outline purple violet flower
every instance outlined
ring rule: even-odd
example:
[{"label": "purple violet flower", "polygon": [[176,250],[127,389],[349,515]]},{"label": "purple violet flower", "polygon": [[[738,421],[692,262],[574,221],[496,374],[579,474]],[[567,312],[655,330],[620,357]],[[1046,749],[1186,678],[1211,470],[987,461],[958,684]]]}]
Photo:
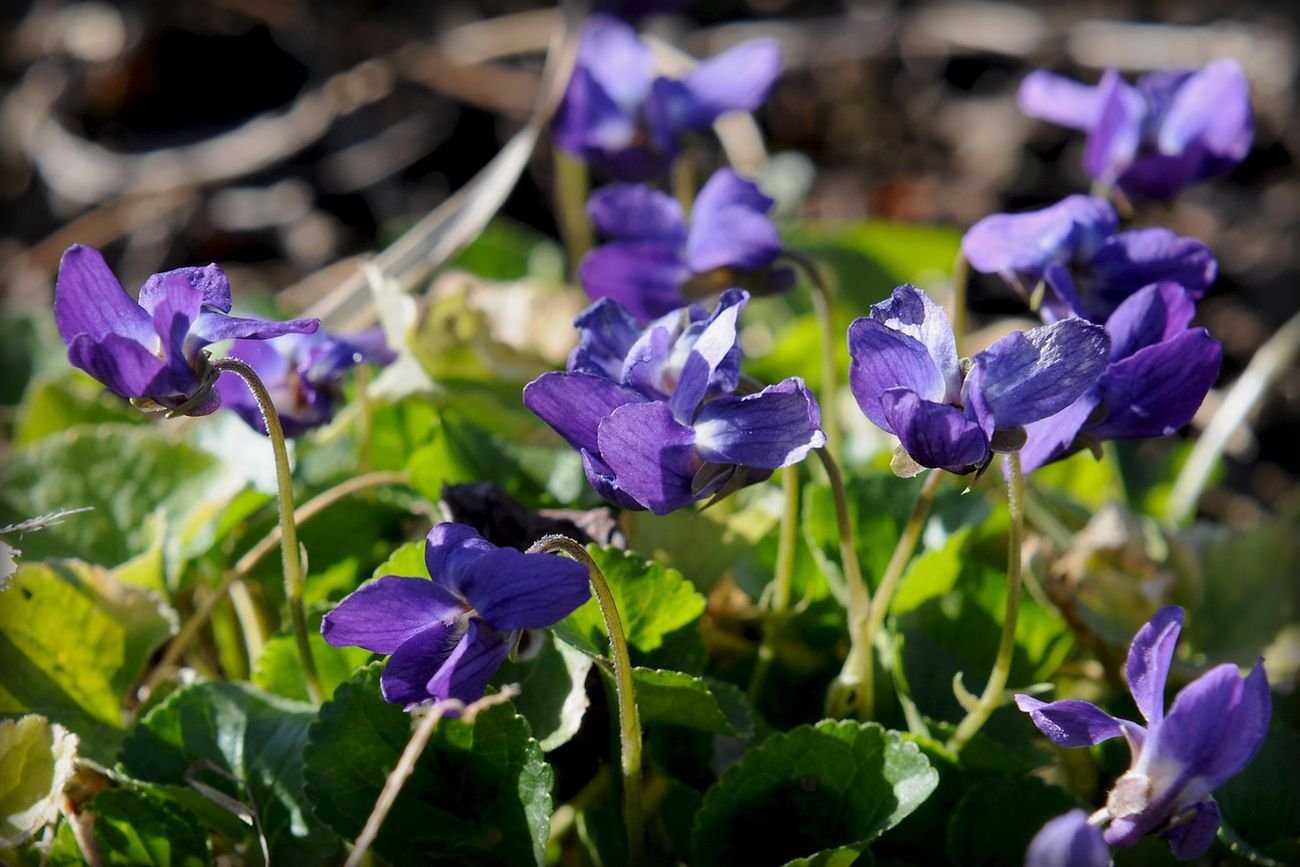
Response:
[{"label": "purple violet flower", "polygon": [[1026,854],[1025,867],[1109,867],[1112,863],[1110,852],[1099,829],[1089,824],[1087,813],[1079,808],[1047,822],[1031,841]]},{"label": "purple violet flower", "polygon": [[1104,325],[1111,340],[1110,363],[1095,385],[1059,413],[1026,426],[1028,438],[1021,452],[1025,473],[1086,447],[1098,450],[1102,441],[1169,436],[1190,421],[1218,376],[1223,350],[1204,328],[1189,328],[1196,308],[1186,292],[1177,283],[1163,282],[1145,287],[1121,303]]},{"label": "purple violet flower", "polygon": [[312,333],[318,328],[317,320],[268,321],[228,316],[233,302],[227,277],[217,265],[183,268],[153,275],[141,287],[138,304],[121,285],[96,249],[75,243],[63,254],[56,283],[54,307],[56,323],[67,348],[69,361],[104,384],[108,389],[147,410],[168,410],[176,414],[206,415],[220,407],[221,393],[212,388],[216,376],[203,349],[211,343],[234,338],[261,340],[292,333]]},{"label": "purple violet flower", "polygon": [[861,409],[878,427],[899,437],[903,448],[918,465],[963,474],[984,468],[1001,436],[1062,410],[1092,386],[1105,367],[1110,342],[1103,327],[1077,319],[1067,319],[1050,325],[1008,335],[974,357],[964,377],[953,333],[943,310],[913,285],[902,285],[885,301],[872,306],[869,316],[856,319],[849,328],[850,386]]},{"label": "purple violet flower", "polygon": [[488,682],[516,643],[520,629],[545,628],[559,621],[590,598],[587,569],[576,561],[549,554],[528,554],[491,544],[468,526],[446,522],[432,528],[426,539],[425,560],[431,580],[419,577],[385,576],[366,584],[346,597],[322,619],[321,634],[332,646],[356,646],[390,656],[381,679],[381,690],[387,702],[408,706],[430,700],[457,699],[467,704],[482,697]]},{"label": "purple violet flower", "polygon": [[568,88],[556,112],[552,128],[556,146],[622,180],[637,181],[661,177],[676,154],[682,133],[708,128],[718,117],[733,110],[753,111],[763,102],[782,69],[778,43],[765,39],[747,41],[695,66],[682,80],[654,76],[654,56],[630,25],[613,17],[599,14],[590,16],[584,24],[576,63]]},{"label": "purple violet flower", "polygon": [[1208,247],[1194,239],[1179,236],[1164,227],[1117,231],[1118,219],[1112,206],[1106,200],[1074,194],[1052,206],[1024,214],[994,214],[974,224],[962,240],[962,251],[973,269],[982,273],[997,273],[1030,298],[1040,283],[1044,290],[1040,312],[1047,322],[1075,315],[1103,323],[1121,302],[1145,285],[1164,280],[1180,283],[1192,300],[1199,300],[1216,278],[1218,264]]},{"label": "purple violet flower", "polygon": [[1171,606],[1159,610],[1136,634],[1125,666],[1131,694],[1148,726],[1113,717],[1090,702],[1071,699],[1047,703],[1023,694],[1015,696],[1016,704],[1052,742],[1065,747],[1087,747],[1123,734],[1133,755],[1129,769],[1114,783],[1105,808],[1089,820],[1095,824],[1109,823],[1102,836],[1108,845],[1131,848],[1145,835],[1155,834],[1166,838],[1175,857],[1186,860],[1199,856],[1212,845],[1220,820],[1218,808],[1210,793],[1241,771],[1255,756],[1267,733],[1271,712],[1271,697],[1261,658],[1243,680],[1236,664],[1224,664],[1211,669],[1180,691],[1167,715],[1164,710],[1165,684],[1184,617],[1183,608]]},{"label": "purple violet flower", "polygon": [[580,342],[570,356],[567,372],[547,372],[524,388],[524,403],[581,453],[588,480],[603,498],[622,507],[666,514],[691,503],[766,478],[772,470],[794,464],[825,443],[818,407],[802,380],[795,376],[751,394],[736,395],[741,380],[736,320],[749,295],[741,290],[728,290],[712,315],[694,305],[659,318],[642,330],[624,306],[613,298],[600,299],[576,319]]},{"label": "purple violet flower", "polygon": [[1113,69],[1106,72],[1097,86],[1085,85],[1043,70],[1034,71],[1022,82],[1018,97],[1024,113],[1088,133],[1083,164],[1089,175],[1107,186],[1117,185],[1127,193],[1158,199],[1170,199],[1191,183],[1225,174],[1245,158],[1253,143],[1253,125],[1248,82],[1235,60],[1219,59],[1194,72],[1164,71],[1143,75],[1131,86]]},{"label": "purple violet flower", "polygon": [[718,170],[702,188],[694,204],[689,227],[675,198],[644,185],[616,184],[597,189],[587,206],[594,226],[611,241],[592,250],[583,258],[579,273],[584,288],[593,299],[612,297],[643,322],[685,306],[684,287],[698,294],[743,285],[774,292],[789,288],[795,280],[791,268],[768,269],[783,250],[778,233],[767,214],[774,203],[754,185],[729,169]]},{"label": "purple violet flower", "polygon": [[[332,419],[335,404],[341,397],[341,376],[347,369],[365,362],[387,365],[397,356],[386,346],[381,328],[344,336],[330,334],[322,330],[309,335],[288,335],[268,341],[237,340],[227,354],[251,365],[269,392],[287,437],[296,437]],[[249,426],[265,434],[265,424],[255,400],[244,382],[234,373],[222,373],[216,385],[225,407],[236,412]]]}]

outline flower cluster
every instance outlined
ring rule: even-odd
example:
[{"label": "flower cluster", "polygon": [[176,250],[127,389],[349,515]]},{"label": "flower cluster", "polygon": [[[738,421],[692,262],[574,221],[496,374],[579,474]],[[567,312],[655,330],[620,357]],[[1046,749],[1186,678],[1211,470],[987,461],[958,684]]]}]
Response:
[{"label": "flower cluster", "polygon": [[554,119],[552,128],[555,145],[621,180],[635,181],[661,177],[677,153],[682,134],[707,128],[720,116],[731,111],[757,109],[782,70],[779,48],[772,40],[750,40],[700,64],[680,79],[654,75],[655,57],[629,24],[608,15],[591,15],[584,24],[572,78]]},{"label": "flower cluster", "polygon": [[482,697],[490,679],[518,641],[520,630],[551,627],[587,600],[590,594],[586,567],[576,561],[545,554],[528,554],[491,544],[468,526],[445,522],[430,529],[425,545],[425,561],[431,580],[419,577],[384,576],[351,593],[322,619],[321,634],[334,647],[355,646],[390,656],[381,678],[381,691],[388,702],[409,706],[431,700],[457,699],[467,704]]},{"label": "flower cluster", "polygon": [[1271,713],[1271,698],[1261,659],[1243,680],[1235,664],[1220,664],[1182,689],[1167,714],[1164,709],[1165,685],[1184,618],[1183,609],[1172,605],[1159,611],[1134,637],[1125,668],[1132,696],[1147,726],[1112,716],[1090,702],[1070,699],[1046,703],[1026,695],[1016,695],[1016,704],[1050,740],[1063,747],[1088,747],[1123,734],[1133,755],[1129,769],[1115,782],[1104,809],[1081,823],[1079,813],[1060,818],[1044,828],[1030,849],[1030,864],[1071,863],[1107,863],[1094,855],[1092,861],[1053,861],[1053,854],[1073,845],[1096,853],[1098,833],[1108,846],[1131,847],[1147,834],[1165,837],[1177,859],[1193,859],[1211,846],[1221,819],[1211,793],[1249,764],[1258,751],[1267,732]]},{"label": "flower cluster", "polygon": [[580,451],[588,479],[602,497],[621,506],[665,514],[693,502],[766,478],[771,471],[797,462],[825,443],[817,403],[800,378],[793,377],[754,393],[740,395],[740,352],[737,343],[737,317],[750,296],[741,290],[727,290],[712,315],[695,305],[663,316],[642,329],[623,305],[610,297],[596,302],[575,320],[581,340],[569,358],[567,373],[547,372],[524,388],[524,404]]}]

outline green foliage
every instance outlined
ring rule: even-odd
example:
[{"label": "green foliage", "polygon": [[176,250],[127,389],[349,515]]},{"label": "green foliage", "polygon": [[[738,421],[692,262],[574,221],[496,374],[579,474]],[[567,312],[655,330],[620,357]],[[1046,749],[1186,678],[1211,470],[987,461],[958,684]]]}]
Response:
[{"label": "green foliage", "polygon": [[505,219],[498,218],[492,221],[476,239],[450,260],[449,264],[484,278],[503,281],[520,279],[532,275],[557,280],[562,279],[562,251],[551,239],[521,224]]},{"label": "green foliage", "polygon": [[1297,863],[1300,859],[1300,785],[1295,772],[1295,762],[1300,753],[1300,728],[1290,719],[1276,719],[1258,754],[1241,774],[1231,780],[1215,793],[1225,824],[1254,849],[1281,863]]},{"label": "green foliage", "polygon": [[149,865],[153,867],[203,867],[211,862],[207,836],[192,814],[182,808],[146,794],[128,789],[110,789],[99,794],[88,807],[95,816],[93,831],[95,842],[105,865]]},{"label": "green foliage", "polygon": [[948,822],[945,847],[950,862],[961,867],[980,867],[1022,863],[1030,840],[1047,821],[1080,805],[1076,799],[1063,790],[1032,777],[1003,777],[979,781],[968,787],[953,811]]},{"label": "green foliage", "polygon": [[679,672],[635,667],[633,671],[634,690],[642,722],[646,725],[662,724],[684,727],[711,734],[750,738],[754,732],[754,721],[743,693],[732,684],[695,677]]},{"label": "green foliage", "polygon": [[61,726],[52,724],[43,716],[29,715],[16,720],[0,720],[0,849],[15,847],[33,836],[38,830],[58,816],[63,791],[73,772],[77,748],[77,740]]},{"label": "green foliage", "polygon": [[44,437],[78,425],[115,423],[142,424],[148,419],[146,415],[134,409],[125,401],[106,391],[99,383],[80,371],[68,369],[57,375],[43,375],[30,382],[24,397],[16,424],[14,443],[21,446],[32,443]]},{"label": "green foliage", "polygon": [[542,750],[549,751],[565,744],[577,734],[589,703],[586,688],[587,677],[593,665],[592,657],[553,637],[550,631],[530,633],[530,640],[539,640],[540,646],[530,651],[530,659],[504,663],[495,678],[496,683],[518,685],[522,693],[512,701],[517,710],[527,721]]},{"label": "green foliage", "polygon": [[[269,693],[304,702],[308,700],[301,657],[298,652],[296,640],[292,634],[281,633],[268,640],[252,674],[251,681]],[[373,655],[365,649],[356,647],[333,647],[321,638],[318,627],[309,632],[308,641],[321,683],[326,695],[331,694],[341,684],[350,679],[357,669],[371,660]]]},{"label": "green foliage", "polygon": [[[377,853],[394,863],[521,864],[542,862],[549,826],[553,773],[524,719],[506,703],[481,711],[471,725],[450,717],[441,720],[387,818],[373,847]],[[307,786],[316,817],[349,839],[359,834],[392,770],[411,736],[413,717],[383,700],[379,691],[380,665],[365,667],[322,707],[302,757]]]}]

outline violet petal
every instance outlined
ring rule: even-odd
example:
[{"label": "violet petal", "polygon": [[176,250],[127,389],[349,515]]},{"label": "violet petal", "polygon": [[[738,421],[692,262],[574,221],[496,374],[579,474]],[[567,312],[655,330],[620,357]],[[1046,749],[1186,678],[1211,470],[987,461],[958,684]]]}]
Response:
[{"label": "violet petal", "polygon": [[356,646],[381,654],[392,654],[401,646],[436,623],[452,621],[466,610],[463,602],[437,583],[423,578],[386,576],[364,585],[345,597],[322,619],[321,634],[329,644],[337,647]]}]

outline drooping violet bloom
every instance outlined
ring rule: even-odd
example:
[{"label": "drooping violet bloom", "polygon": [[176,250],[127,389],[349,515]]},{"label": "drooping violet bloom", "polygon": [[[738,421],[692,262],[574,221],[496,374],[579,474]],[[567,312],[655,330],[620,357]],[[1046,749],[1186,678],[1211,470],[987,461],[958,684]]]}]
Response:
[{"label": "drooping violet bloom", "polygon": [[556,146],[621,180],[640,181],[661,177],[676,154],[683,133],[705,129],[724,113],[740,110],[751,111],[760,106],[782,70],[778,43],[765,39],[747,41],[695,66],[682,80],[654,76],[654,56],[630,25],[609,15],[591,15],[584,24],[573,75],[551,125]]},{"label": "drooping violet bloom", "polygon": [[[336,402],[341,398],[341,379],[344,372],[355,365],[367,362],[383,365],[390,363],[396,356],[385,344],[381,328],[348,335],[334,335],[321,330],[309,335],[288,335],[269,341],[237,340],[227,355],[247,362],[255,370],[270,394],[286,436],[295,437],[326,423],[332,418]],[[235,374],[226,372],[219,377],[217,387],[225,407],[234,411],[253,428],[265,434],[265,424],[256,402],[246,384]]]},{"label": "drooping violet bloom", "polygon": [[648,186],[618,183],[597,189],[587,207],[595,228],[610,240],[586,254],[578,271],[583,287],[593,299],[615,298],[640,321],[647,321],[687,305],[686,295],[712,294],[738,285],[765,292],[785,290],[794,284],[794,273],[789,267],[771,267],[782,251],[780,236],[767,214],[774,203],[755,186],[729,169],[718,170],[702,188],[692,208],[689,227],[675,198]]},{"label": "drooping violet bloom", "polygon": [[96,249],[76,243],[62,256],[56,284],[54,307],[56,323],[67,348],[69,361],[144,410],[165,410],[184,415],[207,415],[220,407],[221,395],[212,387],[216,376],[203,349],[212,342],[235,338],[262,340],[292,333],[312,333],[319,327],[316,320],[277,322],[228,316],[232,303],[229,281],[217,265],[183,268],[153,275],[141,287],[138,304],[123,288]]},{"label": "drooping violet bloom", "polygon": [[1088,823],[1088,814],[1079,808],[1047,822],[1031,841],[1026,854],[1025,867],[1110,867],[1112,861],[1109,848],[1104,841],[1100,829]]},{"label": "drooping violet bloom", "polygon": [[1133,86],[1124,82],[1116,70],[1108,70],[1096,86],[1085,85],[1043,70],[1034,71],[1022,82],[1018,97],[1024,113],[1087,133],[1083,165],[1090,176],[1106,185],[1117,185],[1127,193],[1157,199],[1172,198],[1187,185],[1227,173],[1246,157],[1253,143],[1253,123],[1248,82],[1235,60],[1219,59],[1194,72],[1165,71],[1142,75]]},{"label": "drooping violet bloom", "polygon": [[1147,286],[1121,303],[1104,325],[1111,339],[1110,362],[1095,385],[1059,413],[1026,426],[1028,439],[1021,452],[1025,473],[1086,447],[1097,451],[1104,440],[1140,439],[1170,435],[1189,422],[1217,378],[1222,356],[1222,346],[1203,328],[1189,328],[1196,309],[1185,291],[1176,283],[1164,282]]},{"label": "drooping violet bloom", "polygon": [[1110,342],[1103,327],[1075,318],[1006,336],[973,358],[965,375],[946,314],[924,292],[909,284],[898,287],[888,300],[872,306],[869,316],[856,319],[849,328],[850,386],[863,413],[880,428],[899,437],[903,450],[921,467],[941,468],[959,475],[983,469],[1006,437],[1009,451],[1018,446],[1018,429],[1062,410],[1093,385],[1105,367]]},{"label": "drooping violet bloom", "polygon": [[741,290],[728,290],[712,315],[695,305],[661,317],[642,330],[631,315],[615,298],[600,299],[576,319],[581,339],[569,359],[567,372],[547,372],[524,388],[524,403],[581,453],[588,480],[603,498],[622,507],[665,514],[690,503],[764,479],[775,469],[794,464],[825,443],[818,406],[802,380],[795,376],[755,393],[739,395],[740,365],[736,319],[749,296]]},{"label": "drooping violet bloom", "polygon": [[1164,688],[1184,616],[1183,608],[1172,606],[1162,609],[1136,634],[1127,659],[1127,677],[1132,696],[1147,725],[1116,718],[1089,702],[1070,699],[1047,703],[1023,694],[1015,696],[1016,704],[1050,740],[1063,747],[1086,747],[1123,734],[1133,755],[1129,769],[1114,783],[1105,808],[1090,821],[1097,825],[1108,822],[1103,834],[1106,844],[1130,848],[1146,835],[1159,835],[1167,840],[1175,857],[1185,860],[1199,856],[1211,846],[1221,819],[1211,793],[1251,762],[1266,736],[1271,714],[1271,697],[1261,658],[1243,680],[1235,664],[1220,664],[1181,689],[1167,715],[1164,709]]},{"label": "drooping violet bloom", "polygon": [[1182,286],[1192,300],[1199,300],[1216,278],[1218,264],[1208,246],[1160,227],[1118,231],[1118,217],[1106,200],[1075,194],[1047,208],[1021,214],[994,214],[975,223],[963,238],[962,251],[972,268],[982,273],[997,273],[1027,297],[1034,298],[1037,286],[1042,285],[1040,314],[1049,322],[1075,315],[1103,323],[1122,302],[1139,289],[1157,281],[1172,281]]},{"label": "drooping violet bloom", "polygon": [[409,706],[429,700],[455,699],[468,703],[481,698],[490,679],[515,644],[520,630],[552,626],[589,598],[588,571],[579,562],[548,554],[530,554],[495,546],[465,524],[445,523],[433,527],[426,538],[425,561],[431,580],[420,577],[385,576],[365,585],[347,596],[322,619],[321,634],[333,647],[356,646],[390,656],[381,678],[381,691],[387,702]]}]

